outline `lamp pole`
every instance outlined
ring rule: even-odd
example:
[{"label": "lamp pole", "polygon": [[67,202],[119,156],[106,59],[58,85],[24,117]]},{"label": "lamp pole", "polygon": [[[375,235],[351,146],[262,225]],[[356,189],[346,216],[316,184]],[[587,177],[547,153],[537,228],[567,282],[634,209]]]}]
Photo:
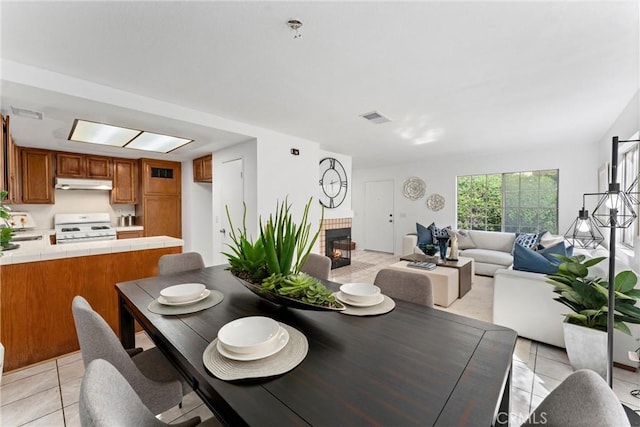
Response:
[{"label": "lamp pole", "polygon": [[[607,356],[608,360],[607,367],[607,381],[610,388],[613,389],[613,337],[614,333],[615,289],[615,268],[616,236],[617,216],[618,212],[616,204],[611,203],[609,212],[610,216],[609,264],[608,285],[608,302],[607,325]],[[614,190],[618,195],[619,191],[619,185],[617,181],[618,146],[619,138],[614,135],[612,143],[611,176],[609,186],[609,197],[612,197]]]}]

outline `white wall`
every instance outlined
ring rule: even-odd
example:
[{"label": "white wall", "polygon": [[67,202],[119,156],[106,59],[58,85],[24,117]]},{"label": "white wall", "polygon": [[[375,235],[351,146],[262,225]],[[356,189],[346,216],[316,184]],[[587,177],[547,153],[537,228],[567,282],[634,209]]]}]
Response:
[{"label": "white wall", "polygon": [[31,214],[39,229],[52,229],[54,226],[54,215],[58,213],[101,213],[106,212],[110,214],[112,226],[117,226],[117,217],[121,215],[135,214],[135,209],[134,205],[110,205],[110,192],[99,190],[55,190],[55,204],[21,204],[11,205],[12,211],[25,211]]},{"label": "white wall", "polygon": [[[559,169],[559,232],[564,233],[577,215],[582,203],[582,193],[597,189],[597,178],[598,156],[596,143],[591,143],[580,148],[572,147],[559,147],[551,151],[547,149],[537,151],[504,153],[499,155],[491,154],[480,156],[474,155],[439,158],[435,156],[421,161],[373,169],[353,170],[353,241],[364,242],[364,187],[366,181],[393,180],[395,187],[395,253],[399,254],[402,249],[402,236],[409,232],[415,232],[415,223],[420,222],[426,226],[432,222],[442,226],[450,225],[456,229],[456,177],[465,175],[551,169]],[[426,193],[424,197],[416,201],[407,200],[402,193],[402,186],[405,180],[415,175],[426,182]],[[434,193],[442,195],[446,200],[444,208],[436,213],[426,208],[425,198]]]},{"label": "white wall", "polygon": [[193,182],[193,161],[184,161],[182,164],[182,237],[185,242],[183,249],[184,253],[194,251],[201,254],[206,266],[214,265],[214,250],[211,236],[213,236],[213,188],[212,183]]}]

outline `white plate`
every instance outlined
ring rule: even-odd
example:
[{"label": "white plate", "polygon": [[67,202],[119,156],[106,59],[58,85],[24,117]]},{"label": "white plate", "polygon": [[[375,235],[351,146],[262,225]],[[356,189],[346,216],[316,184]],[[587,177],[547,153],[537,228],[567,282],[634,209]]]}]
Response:
[{"label": "white plate", "polygon": [[177,302],[175,303],[166,301],[164,297],[160,296],[159,296],[157,300],[161,304],[169,306],[179,306],[191,304],[198,302],[206,298],[210,295],[210,290],[206,289],[205,289],[200,296],[199,295],[196,299],[189,301]]},{"label": "white plate", "polygon": [[338,300],[348,305],[356,307],[371,307],[379,304],[384,301],[384,295],[380,294],[376,299],[370,302],[365,303],[359,302],[355,302],[351,300],[347,297],[340,291],[335,294]]},{"label": "white plate", "polygon": [[289,332],[284,328],[280,327],[277,340],[269,347],[257,351],[253,353],[247,353],[245,354],[232,352],[225,348],[223,344],[218,340],[216,344],[216,348],[221,355],[229,359],[240,361],[250,361],[257,360],[268,357],[277,353],[285,347],[289,340]]}]

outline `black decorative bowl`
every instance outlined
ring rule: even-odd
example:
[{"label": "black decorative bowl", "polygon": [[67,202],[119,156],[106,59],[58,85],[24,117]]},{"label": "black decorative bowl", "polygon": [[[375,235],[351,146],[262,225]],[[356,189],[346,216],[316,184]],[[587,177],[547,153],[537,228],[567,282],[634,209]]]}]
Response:
[{"label": "black decorative bowl", "polygon": [[258,296],[274,304],[298,309],[320,311],[341,311],[347,309],[344,305],[338,301],[336,301],[337,307],[329,307],[308,303],[292,298],[276,294],[272,292],[261,289],[260,285],[254,284],[234,276],[241,284]]}]

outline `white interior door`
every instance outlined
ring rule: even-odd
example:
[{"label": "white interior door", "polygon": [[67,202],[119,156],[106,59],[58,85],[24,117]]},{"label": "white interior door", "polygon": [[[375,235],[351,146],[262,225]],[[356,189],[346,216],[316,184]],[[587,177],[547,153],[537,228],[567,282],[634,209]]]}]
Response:
[{"label": "white interior door", "polygon": [[[231,227],[224,207],[228,207],[231,220],[237,230],[238,227],[242,227],[244,194],[243,177],[243,159],[241,158],[221,163],[220,169],[220,174],[219,174],[221,193],[222,214],[220,223],[221,251],[228,252],[230,248],[226,245],[231,243],[230,234]],[[227,262],[225,255],[219,254],[219,265]]]},{"label": "white interior door", "polygon": [[365,183],[365,209],[364,213],[365,221],[365,249],[385,252],[394,253],[394,185],[393,181],[373,181]]}]

